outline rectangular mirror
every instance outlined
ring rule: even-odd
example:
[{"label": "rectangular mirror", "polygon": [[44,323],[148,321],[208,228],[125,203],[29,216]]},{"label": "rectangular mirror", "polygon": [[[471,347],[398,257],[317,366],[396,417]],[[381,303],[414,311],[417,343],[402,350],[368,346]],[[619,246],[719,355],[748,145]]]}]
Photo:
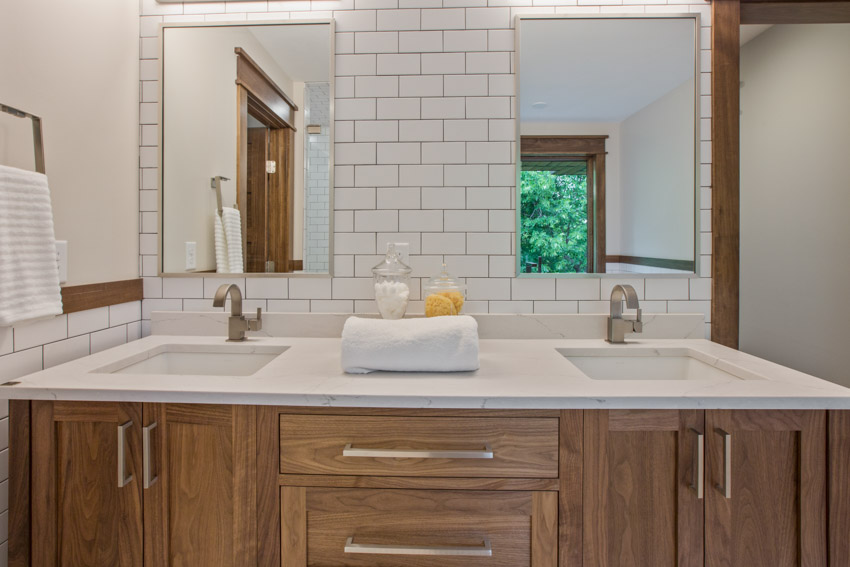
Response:
[{"label": "rectangular mirror", "polygon": [[237,25],[163,24],[161,39],[160,202],[161,273],[204,273],[329,274],[332,254],[333,160],[333,24],[329,21]]},{"label": "rectangular mirror", "polygon": [[698,257],[699,231],[698,53],[699,21],[696,13],[680,16],[636,17],[628,16],[558,17],[518,16],[517,26],[518,75],[517,212],[517,270],[519,274],[566,274],[643,273],[694,274]]}]

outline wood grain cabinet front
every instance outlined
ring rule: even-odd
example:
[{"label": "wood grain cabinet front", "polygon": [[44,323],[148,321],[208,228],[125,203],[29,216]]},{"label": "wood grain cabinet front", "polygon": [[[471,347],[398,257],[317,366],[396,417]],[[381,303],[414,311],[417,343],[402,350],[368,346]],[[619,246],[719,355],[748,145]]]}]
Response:
[{"label": "wood grain cabinet front", "polygon": [[283,413],[280,417],[280,473],[287,474],[447,477],[558,478],[558,418],[416,417],[288,415]]},{"label": "wood grain cabinet front", "polygon": [[558,508],[556,492],[341,489],[337,488],[281,487],[282,524],[282,567],[328,566],[351,567],[523,567],[557,567]]}]

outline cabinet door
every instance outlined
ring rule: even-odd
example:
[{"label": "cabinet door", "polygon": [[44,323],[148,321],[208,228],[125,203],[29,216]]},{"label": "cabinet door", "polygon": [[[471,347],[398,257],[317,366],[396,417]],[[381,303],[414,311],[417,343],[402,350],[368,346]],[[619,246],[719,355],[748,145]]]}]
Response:
[{"label": "cabinet door", "polygon": [[142,567],[141,415],[142,403],[53,402],[32,401],[31,561],[33,566]]},{"label": "cabinet door", "polygon": [[584,412],[584,540],[584,567],[667,567],[697,567],[703,564],[703,503],[700,484],[701,454],[704,414],[699,411],[651,410],[599,410]]},{"label": "cabinet door", "polygon": [[706,504],[706,562],[708,567],[826,567],[826,455],[825,411],[746,411],[713,410],[706,412],[707,457]]},{"label": "cabinet door", "polygon": [[247,406],[183,404],[144,404],[144,436],[148,450],[143,473],[145,517],[145,567],[244,567],[257,564],[256,463],[256,408]]}]

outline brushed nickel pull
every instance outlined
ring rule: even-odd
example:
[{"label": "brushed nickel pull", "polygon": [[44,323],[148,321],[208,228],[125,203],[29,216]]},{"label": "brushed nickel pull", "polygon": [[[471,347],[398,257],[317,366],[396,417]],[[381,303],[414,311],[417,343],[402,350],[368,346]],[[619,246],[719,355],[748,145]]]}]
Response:
[{"label": "brushed nickel pull", "polygon": [[403,545],[367,544],[353,543],[353,537],[347,537],[344,549],[344,553],[351,553],[385,555],[408,555],[431,556],[492,556],[492,549],[489,539],[484,539],[480,546],[425,546]]},{"label": "brushed nickel pull", "polygon": [[379,458],[412,458],[435,459],[493,459],[494,455],[493,451],[489,443],[485,443],[483,450],[419,450],[397,449],[355,448],[350,442],[344,446],[342,455],[348,457]]},{"label": "brushed nickel pull", "polygon": [[723,484],[715,484],[716,488],[723,494],[726,499],[731,499],[732,495],[731,488],[732,466],[732,436],[727,432],[718,428],[714,431],[723,437],[723,451],[724,459],[723,463],[724,473],[724,477]]},{"label": "brushed nickel pull", "polygon": [[132,420],[125,423],[117,427],[118,449],[118,464],[117,473],[118,487],[123,488],[133,480],[133,474],[126,475],[126,461],[125,456],[126,432],[133,424]]},{"label": "brushed nickel pull", "polygon": [[158,476],[152,476],[151,467],[151,432],[157,428],[157,422],[154,422],[143,428],[143,488],[147,489],[154,485],[158,480]]},{"label": "brushed nickel pull", "polygon": [[697,435],[696,440],[695,449],[696,453],[694,461],[692,483],[688,486],[696,491],[698,499],[703,499],[704,495],[704,435],[695,429],[690,427],[690,431]]}]

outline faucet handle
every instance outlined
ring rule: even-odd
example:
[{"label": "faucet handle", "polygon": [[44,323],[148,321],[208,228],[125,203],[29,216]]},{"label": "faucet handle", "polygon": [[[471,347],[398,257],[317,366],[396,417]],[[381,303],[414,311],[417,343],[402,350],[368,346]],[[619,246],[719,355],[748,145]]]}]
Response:
[{"label": "faucet handle", "polygon": [[257,317],[254,319],[248,319],[248,330],[257,331],[262,329],[262,308],[257,308]]}]

